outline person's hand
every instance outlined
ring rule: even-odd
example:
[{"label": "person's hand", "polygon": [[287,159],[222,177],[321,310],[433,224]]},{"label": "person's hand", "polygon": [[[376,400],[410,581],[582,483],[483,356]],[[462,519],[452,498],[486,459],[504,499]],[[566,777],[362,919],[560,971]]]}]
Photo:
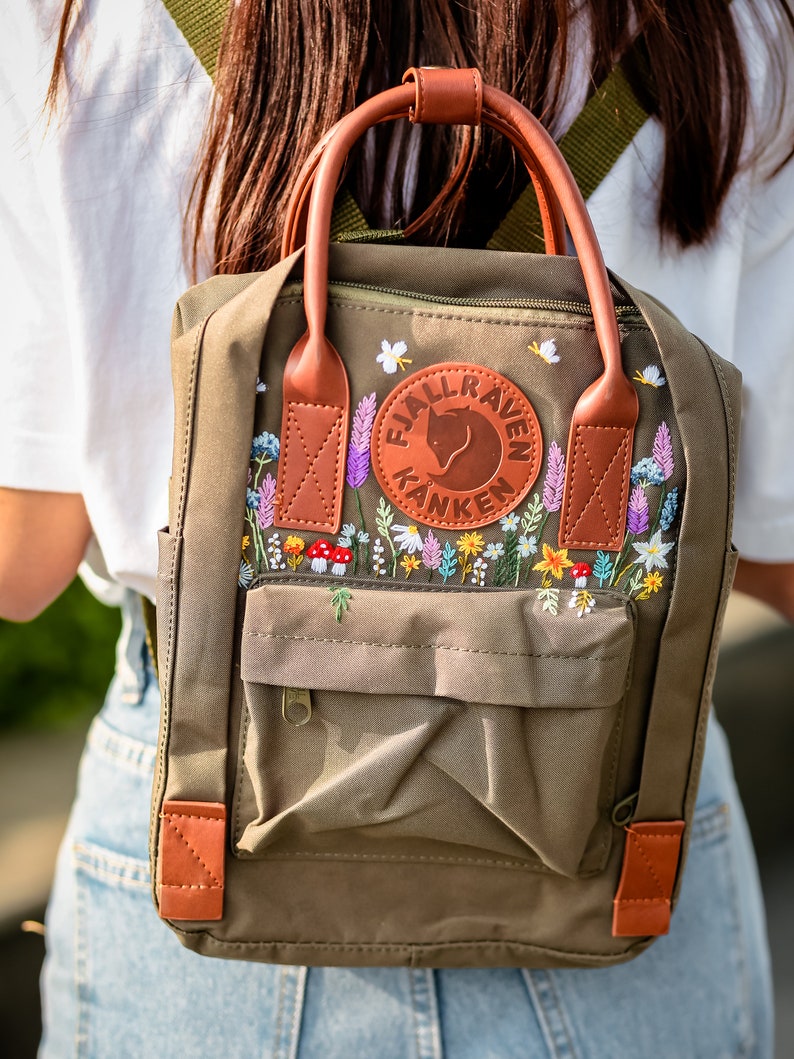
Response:
[{"label": "person's hand", "polygon": [[11,621],[29,621],[43,611],[71,583],[84,554],[92,532],[82,495],[76,494],[46,492],[0,488],[0,617]]},{"label": "person's hand", "polygon": [[774,608],[790,622],[794,622],[794,563],[762,563],[744,559],[740,559],[737,569],[734,586],[737,590],[754,597]]}]

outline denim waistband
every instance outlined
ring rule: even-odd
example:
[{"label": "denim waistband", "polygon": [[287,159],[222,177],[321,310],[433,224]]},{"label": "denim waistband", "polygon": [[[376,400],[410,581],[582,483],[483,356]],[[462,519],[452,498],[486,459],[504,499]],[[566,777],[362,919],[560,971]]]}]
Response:
[{"label": "denim waistband", "polygon": [[147,644],[141,599],[138,593],[128,587],[124,592],[121,606],[122,626],[116,649],[116,673],[121,701],[127,704],[136,705],[140,704],[150,683],[156,680]]}]

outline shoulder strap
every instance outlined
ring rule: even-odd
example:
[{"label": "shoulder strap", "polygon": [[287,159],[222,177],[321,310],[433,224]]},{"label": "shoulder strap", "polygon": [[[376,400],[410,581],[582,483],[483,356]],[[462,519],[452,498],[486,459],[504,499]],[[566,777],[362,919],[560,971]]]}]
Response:
[{"label": "shoulder strap", "polygon": [[[558,145],[585,199],[589,198],[607,175],[649,116],[649,110],[640,100],[631,85],[621,63],[615,67],[589,100],[560,141]],[[530,184],[514,203],[488,243],[489,249],[521,251],[532,250],[542,252],[543,247],[539,209],[533,188]]]}]

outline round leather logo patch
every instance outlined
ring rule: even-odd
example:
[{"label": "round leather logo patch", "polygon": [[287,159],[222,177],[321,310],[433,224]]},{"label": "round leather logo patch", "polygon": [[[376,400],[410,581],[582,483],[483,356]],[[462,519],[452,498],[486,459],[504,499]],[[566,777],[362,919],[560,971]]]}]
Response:
[{"label": "round leather logo patch", "polygon": [[474,528],[490,524],[509,512],[525,497],[539,474],[542,454],[541,429],[533,407],[518,387],[502,375],[484,367],[461,363],[446,363],[415,372],[388,395],[377,414],[372,435],[372,457],[374,472],[387,498],[418,521],[431,526],[454,529]]}]

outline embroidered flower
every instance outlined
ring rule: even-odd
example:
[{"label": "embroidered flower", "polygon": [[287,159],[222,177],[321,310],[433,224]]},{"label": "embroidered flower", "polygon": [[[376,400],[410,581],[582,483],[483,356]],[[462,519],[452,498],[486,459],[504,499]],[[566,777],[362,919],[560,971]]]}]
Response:
[{"label": "embroidered flower", "polygon": [[260,394],[266,392],[268,388],[266,384],[257,376],[256,385],[256,393]]},{"label": "embroidered flower", "polygon": [[303,561],[304,557],[302,553],[305,546],[305,541],[300,537],[293,535],[289,535],[283,545],[283,551],[287,556],[287,563],[294,572]]},{"label": "embroidered flower", "polygon": [[332,552],[330,559],[333,564],[331,573],[336,576],[343,576],[346,572],[347,565],[353,560],[353,552],[348,548],[338,546]]},{"label": "embroidered flower", "polygon": [[376,537],[373,547],[373,553],[372,570],[375,577],[380,577],[385,575],[385,563],[384,556],[385,548],[381,539]]},{"label": "embroidered flower", "polygon": [[494,543],[490,543],[485,547],[484,556],[490,559],[497,559],[505,555],[504,545],[500,542],[496,542]]},{"label": "embroidered flower", "polygon": [[431,571],[436,570],[440,567],[442,559],[442,552],[441,545],[432,530],[429,530],[425,539],[422,554],[422,561],[424,566]]},{"label": "embroidered flower", "polygon": [[564,548],[556,550],[544,542],[542,549],[544,558],[533,566],[534,570],[542,571],[546,576],[550,575],[554,577],[558,580],[562,579],[564,569],[572,567],[574,565],[572,561],[568,559],[568,549]]},{"label": "embroidered flower", "polygon": [[531,352],[539,357],[549,364],[559,363],[560,358],[556,351],[556,343],[554,339],[547,339],[538,345],[537,341],[533,341],[527,348]]},{"label": "embroidered flower", "polygon": [[472,555],[477,555],[483,550],[484,544],[484,539],[481,534],[475,531],[470,531],[462,535],[457,541],[457,547],[466,558]]},{"label": "embroidered flower", "polygon": [[279,457],[280,447],[279,439],[271,433],[267,432],[263,432],[252,440],[251,459],[256,459],[263,456],[267,456],[270,461],[277,461]]},{"label": "embroidered flower", "polygon": [[536,535],[521,535],[518,539],[518,551],[521,558],[528,558],[537,553],[537,539]]},{"label": "embroidered flower", "polygon": [[648,573],[655,568],[664,568],[668,566],[666,556],[675,546],[675,542],[661,543],[661,530],[657,530],[651,537],[649,541],[644,543],[633,543],[632,546],[638,554],[637,562],[644,565]]},{"label": "embroidered flower", "polygon": [[675,487],[666,495],[660,516],[660,526],[663,531],[669,530],[676,516],[678,508],[678,488]]},{"label": "embroidered flower", "polygon": [[346,481],[351,488],[357,489],[364,484],[369,474],[370,466],[370,443],[373,425],[376,412],[376,395],[374,392],[362,398],[359,403],[353,418],[348,453]]},{"label": "embroidered flower", "polygon": [[395,542],[400,550],[413,554],[418,551],[421,552],[423,547],[423,542],[416,525],[398,525],[396,524],[392,526]]},{"label": "embroidered flower", "polygon": [[242,552],[244,553],[246,549],[250,546],[250,536],[245,534],[242,538],[241,547]]},{"label": "embroidered flower", "polygon": [[649,515],[648,500],[641,485],[637,485],[632,491],[628,504],[627,519],[627,528],[629,533],[636,535],[645,533],[649,525]]},{"label": "embroidered flower", "polygon": [[592,574],[592,568],[588,563],[581,561],[573,566],[569,572],[571,577],[574,578],[575,585],[577,589],[582,589],[586,586],[587,580]]},{"label": "embroidered flower", "polygon": [[390,374],[396,373],[398,367],[404,372],[406,364],[411,364],[412,360],[405,358],[408,348],[407,344],[403,340],[398,341],[392,345],[385,338],[381,343],[381,353],[377,355],[376,359],[377,363],[381,364],[385,373]]},{"label": "embroidered flower", "polygon": [[652,450],[653,458],[661,471],[665,480],[669,479],[674,469],[674,459],[670,432],[666,423],[662,422],[657,429]]},{"label": "embroidered flower", "polygon": [[474,574],[471,578],[471,583],[481,587],[485,582],[485,577],[488,565],[483,558],[477,558],[472,566],[467,568]]},{"label": "embroidered flower", "polygon": [[633,381],[655,388],[660,388],[666,384],[666,379],[661,373],[660,369],[655,365],[649,365],[641,372],[636,369]]},{"label": "embroidered flower", "polygon": [[412,572],[420,567],[421,563],[420,559],[416,556],[411,554],[407,554],[401,560],[400,564],[405,571],[406,580]]},{"label": "embroidered flower", "polygon": [[246,491],[246,507],[252,510],[256,510],[259,505],[259,491],[248,488]]},{"label": "embroidered flower", "polygon": [[543,491],[543,505],[549,513],[559,511],[561,504],[565,474],[565,457],[563,451],[556,442],[552,442],[549,448],[547,460],[547,468]]},{"label": "embroidered flower", "polygon": [[501,529],[506,533],[509,532],[515,532],[519,525],[519,519],[517,513],[514,511],[504,516],[499,520]]},{"label": "embroidered flower", "polygon": [[244,560],[241,560],[238,577],[238,586],[244,589],[248,588],[252,582],[254,574],[253,566]]},{"label": "embroidered flower", "polygon": [[259,500],[257,512],[257,522],[261,529],[266,529],[273,525],[275,514],[275,505],[276,481],[269,472],[263,482],[258,488]]},{"label": "embroidered flower", "polygon": [[637,597],[638,600],[645,600],[649,598],[652,593],[657,593],[662,586],[663,582],[663,574],[656,572],[650,572],[642,579],[642,590]]},{"label": "embroidered flower", "polygon": [[268,540],[268,546],[267,550],[270,557],[269,564],[271,570],[285,570],[286,564],[282,563],[282,555],[280,534],[276,531]]},{"label": "embroidered flower", "polygon": [[569,608],[576,608],[579,617],[583,617],[591,611],[597,603],[591,593],[584,589],[574,590],[569,604]]},{"label": "embroidered flower", "polygon": [[364,531],[358,531],[356,534],[356,539],[359,544],[368,544],[370,539],[369,533]]},{"label": "embroidered flower", "polygon": [[665,479],[664,474],[662,470],[653,458],[648,457],[639,461],[631,470],[631,484],[644,486],[651,485],[657,486],[662,484]]},{"label": "embroidered flower", "polygon": [[322,574],[326,572],[327,568],[327,564],[332,555],[334,550],[329,542],[325,539],[321,538],[309,547],[306,553],[307,557],[311,560],[311,568],[313,572]]}]

